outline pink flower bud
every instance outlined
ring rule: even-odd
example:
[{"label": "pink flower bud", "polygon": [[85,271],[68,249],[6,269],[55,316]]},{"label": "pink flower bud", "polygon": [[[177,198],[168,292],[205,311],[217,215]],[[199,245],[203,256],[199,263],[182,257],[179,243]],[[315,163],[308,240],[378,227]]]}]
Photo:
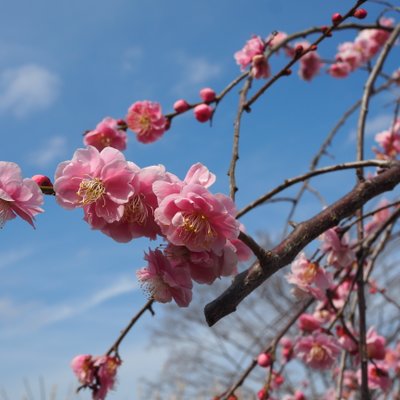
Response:
[{"label": "pink flower bud", "polygon": [[175,102],[173,106],[174,110],[178,113],[182,113],[186,111],[190,108],[190,105],[184,99],[180,99]]},{"label": "pink flower bud", "polygon": [[341,22],[343,18],[341,14],[339,13],[334,13],[332,16],[332,21],[334,25],[335,23],[335,25]]},{"label": "pink flower bud", "polygon": [[295,53],[298,55],[302,53],[303,51],[304,50],[302,45],[296,45],[295,49]]},{"label": "pink flower bud", "polygon": [[258,356],[257,361],[258,365],[265,368],[269,367],[271,364],[271,355],[268,353],[262,353]]},{"label": "pink flower bud", "polygon": [[200,96],[203,101],[206,102],[211,102],[215,100],[216,98],[216,94],[214,90],[210,88],[203,88],[200,92]]},{"label": "pink flower bud", "polygon": [[203,123],[208,121],[212,117],[213,111],[212,107],[206,104],[200,104],[194,108],[194,113],[195,117],[199,122]]},{"label": "pink flower bud", "polygon": [[257,394],[257,398],[260,400],[264,400],[266,395],[267,394],[265,389],[263,387]]},{"label": "pink flower bud", "polygon": [[364,19],[367,15],[367,11],[365,9],[359,8],[361,9],[357,9],[353,14],[354,17],[360,19]]},{"label": "pink flower bud", "polygon": [[39,186],[44,186],[53,187],[53,185],[50,179],[46,176],[38,174],[39,175],[33,175],[31,179],[36,182]]}]

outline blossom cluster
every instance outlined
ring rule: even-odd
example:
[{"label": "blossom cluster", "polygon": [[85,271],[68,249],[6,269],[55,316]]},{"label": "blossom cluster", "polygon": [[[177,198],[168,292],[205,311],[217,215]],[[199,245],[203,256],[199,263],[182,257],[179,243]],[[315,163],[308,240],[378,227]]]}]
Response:
[{"label": "blossom cluster", "polygon": [[400,118],[397,118],[390,128],[381,132],[375,135],[375,139],[381,148],[382,149],[378,149],[374,148],[377,158],[382,159],[396,159],[400,152]]},{"label": "blossom cluster", "polygon": [[74,358],[71,363],[71,367],[82,386],[88,388],[92,391],[92,400],[105,400],[108,391],[113,389],[116,379],[117,370],[121,363],[119,357],[106,355],[102,356],[94,356],[84,354],[86,355],[79,355]]},{"label": "blossom cluster", "polygon": [[[390,36],[390,31],[383,29],[362,29],[353,42],[345,42],[339,45],[337,55],[336,53],[335,62],[329,67],[328,72],[331,76],[338,78],[347,77],[350,73],[364,65],[375,56]],[[379,20],[379,24],[383,27],[387,28],[393,26],[393,19],[383,17]]]},{"label": "blossom cluster", "polygon": [[66,209],[83,208],[84,219],[92,228],[100,231],[119,242],[128,242],[134,238],[145,237],[153,240],[160,236],[165,242],[161,250],[150,250],[146,256],[148,266],[138,271],[137,276],[149,293],[151,297],[160,302],[170,302],[173,298],[180,307],[188,306],[192,297],[192,281],[209,284],[221,276],[229,276],[235,273],[238,261],[244,261],[250,257],[250,251],[238,238],[241,226],[235,217],[236,213],[235,205],[230,198],[222,194],[212,194],[208,188],[215,182],[215,176],[206,167],[199,163],[192,166],[183,180],[165,170],[162,165],[141,168],[132,162],[126,160],[121,152],[109,146],[99,152],[93,145],[75,152],[72,159],[59,164],[55,174],[54,189],[57,203]]}]

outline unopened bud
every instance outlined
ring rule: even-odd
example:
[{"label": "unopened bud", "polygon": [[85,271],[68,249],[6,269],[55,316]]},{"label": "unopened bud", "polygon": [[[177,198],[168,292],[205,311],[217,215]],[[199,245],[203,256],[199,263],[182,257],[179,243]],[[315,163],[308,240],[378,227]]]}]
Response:
[{"label": "unopened bud", "polygon": [[194,108],[194,113],[195,117],[199,122],[203,123],[208,121],[212,117],[213,111],[212,107],[206,104],[200,104]]},{"label": "unopened bud", "polygon": [[334,13],[332,16],[332,21],[334,25],[335,23],[335,25],[341,22],[343,18],[341,14],[339,13]]},{"label": "unopened bud", "polygon": [[175,102],[173,106],[174,110],[178,113],[182,113],[186,111],[190,108],[190,105],[184,99],[180,99]]},{"label": "unopened bud", "polygon": [[200,96],[203,101],[206,102],[211,102],[215,100],[216,98],[216,94],[214,90],[210,88],[203,88],[200,92]]},{"label": "unopened bud", "polygon": [[368,14],[366,10],[361,8],[356,10],[355,10],[353,14],[354,17],[360,19],[364,19],[367,15]]}]

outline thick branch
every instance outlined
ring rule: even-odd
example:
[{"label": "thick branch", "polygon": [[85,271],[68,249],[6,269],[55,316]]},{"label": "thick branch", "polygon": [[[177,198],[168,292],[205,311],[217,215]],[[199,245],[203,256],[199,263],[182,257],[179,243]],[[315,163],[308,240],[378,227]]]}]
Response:
[{"label": "thick branch", "polygon": [[266,252],[260,262],[255,264],[247,270],[237,275],[228,289],[205,307],[205,315],[207,323],[211,326],[227,315],[235,311],[240,302],[277,271],[289,264],[303,248],[327,230],[335,226],[343,219],[350,216],[368,201],[384,192],[392,190],[400,181],[400,163],[395,162],[393,166],[371,179],[357,184],[353,190],[330,206],[312,218],[298,225],[280,244],[270,251]]}]

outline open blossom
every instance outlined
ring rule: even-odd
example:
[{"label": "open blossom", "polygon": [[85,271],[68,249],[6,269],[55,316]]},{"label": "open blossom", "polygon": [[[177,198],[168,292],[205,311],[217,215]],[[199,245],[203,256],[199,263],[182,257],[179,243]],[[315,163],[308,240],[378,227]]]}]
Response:
[{"label": "open blossom", "polygon": [[312,332],[321,328],[321,323],[317,318],[310,314],[302,313],[304,314],[301,314],[298,320],[298,325],[299,329],[305,332]]},{"label": "open blossom", "polygon": [[302,292],[306,292],[321,300],[325,298],[325,291],[332,285],[332,275],[321,268],[317,263],[313,263],[308,260],[302,251],[291,264],[291,273],[286,276],[287,281],[297,286],[297,289]]},{"label": "open blossom", "polygon": [[270,67],[266,58],[264,55],[257,55],[253,57],[252,64],[251,75],[256,79],[267,78],[271,75]]},{"label": "open blossom", "polygon": [[400,154],[400,118],[398,118],[394,124],[391,129],[383,131],[379,133],[375,137],[375,141],[382,147],[383,153],[379,150],[374,149],[375,153],[377,153],[378,158],[396,158],[397,155]]},{"label": "open blossom", "polygon": [[[385,363],[381,362],[377,363],[368,363],[368,385],[370,389],[380,389],[385,392],[389,390],[392,384],[392,380],[389,376],[388,367]],[[357,370],[357,376],[359,384],[361,385],[361,370]]]},{"label": "open blossom", "polygon": [[178,179],[166,171],[163,165],[146,167],[141,169],[132,163],[128,163],[135,172],[130,182],[133,192],[124,206],[123,214],[120,220],[108,224],[102,223],[98,227],[94,226],[118,242],[128,242],[132,239],[145,236],[153,240],[162,233],[159,226],[155,221],[154,216],[154,211],[158,205],[157,198],[153,190],[153,183],[157,181],[163,181],[170,182]]},{"label": "open blossom", "polygon": [[129,166],[121,152],[111,147],[107,147],[100,152],[94,146],[89,146],[85,149],[78,149],[71,160],[60,163],[55,174],[54,188],[58,204],[67,209],[82,207],[85,213],[85,219],[90,223],[99,224],[98,220],[110,223],[120,220],[124,213],[124,205],[133,193],[130,183],[135,173]]},{"label": "open blossom", "polygon": [[338,228],[331,228],[323,233],[321,236],[322,243],[321,248],[322,252],[326,253],[327,257],[327,263],[337,268],[348,267],[353,261],[355,257],[354,252],[350,247],[349,238],[348,234],[345,234],[340,237]]},{"label": "open blossom", "polygon": [[91,389],[92,393],[92,400],[105,400],[109,390],[113,389],[116,379],[117,368],[121,365],[121,361],[118,357],[105,355],[104,356],[78,355],[71,361],[71,367],[81,384]]},{"label": "open blossom", "polygon": [[[346,42],[339,45],[337,54],[336,55],[336,62],[329,67],[328,72],[331,76],[340,78],[345,77],[351,72],[355,70],[373,58],[391,35],[389,31],[382,29],[363,29],[357,36],[353,42]],[[384,27],[389,27],[393,26],[393,19],[381,18],[378,23]]]},{"label": "open blossom", "polygon": [[[310,51],[302,56],[299,61],[300,64],[299,75],[303,80],[309,81],[313,79],[319,72],[323,64],[321,59],[319,55],[318,55],[316,51]],[[310,43],[306,41],[296,43],[296,46],[302,46],[305,50],[310,47]]]},{"label": "open blossom", "polygon": [[126,117],[126,121],[129,128],[136,133],[138,141],[145,143],[150,143],[159,139],[167,129],[167,120],[163,114],[159,103],[148,101],[137,101],[129,109]]},{"label": "open blossom", "polygon": [[0,161],[0,228],[2,228],[7,221],[19,216],[33,226],[34,216],[44,211],[40,207],[43,203],[43,195],[37,183],[33,180],[28,178],[22,179],[20,167],[16,163],[10,162]]},{"label": "open blossom", "polygon": [[263,55],[265,48],[265,44],[263,40],[262,40],[260,36],[254,36],[249,40],[248,40],[243,48],[239,51],[234,54],[234,57],[238,65],[240,65],[242,71],[253,62],[253,58],[256,56]]},{"label": "open blossom", "polygon": [[85,134],[84,139],[84,145],[91,145],[95,147],[100,151],[104,148],[108,146],[113,147],[121,151],[126,149],[127,137],[125,130],[120,129],[117,120],[110,117],[106,117],[96,127],[95,129],[90,131]]},{"label": "open blossom", "polygon": [[314,334],[300,338],[295,345],[293,353],[309,366],[312,368],[321,369],[327,369],[332,367],[336,360],[340,352],[340,348],[335,338],[332,336],[327,335],[323,333],[314,333]]},{"label": "open blossom", "polygon": [[192,283],[190,275],[186,268],[177,267],[171,262],[170,258],[157,249],[146,254],[145,258],[148,262],[147,267],[140,269],[137,273],[137,278],[145,288],[153,299],[159,302],[164,303],[174,300],[181,307],[187,307],[191,301],[192,297]]},{"label": "open blossom", "polygon": [[[239,224],[235,217],[233,202],[227,197],[221,194],[212,195],[204,186],[197,184],[187,184],[178,192],[173,191],[168,195],[159,201],[159,206],[154,213],[156,221],[160,226],[162,232],[171,243],[180,246],[185,246],[192,251],[207,251],[211,250],[217,253],[220,253],[228,240],[237,238],[239,233]],[[157,181],[154,186],[155,188],[160,185]]]}]

